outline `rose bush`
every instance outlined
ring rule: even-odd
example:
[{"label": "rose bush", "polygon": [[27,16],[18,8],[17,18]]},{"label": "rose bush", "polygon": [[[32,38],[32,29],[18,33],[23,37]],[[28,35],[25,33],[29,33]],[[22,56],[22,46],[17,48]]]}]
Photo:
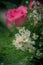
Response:
[{"label": "rose bush", "polygon": [[26,21],[27,17],[27,7],[25,6],[21,6],[15,9],[11,9],[6,12],[6,20],[7,26],[11,26],[12,23],[16,25],[15,26],[19,27],[24,25]]}]

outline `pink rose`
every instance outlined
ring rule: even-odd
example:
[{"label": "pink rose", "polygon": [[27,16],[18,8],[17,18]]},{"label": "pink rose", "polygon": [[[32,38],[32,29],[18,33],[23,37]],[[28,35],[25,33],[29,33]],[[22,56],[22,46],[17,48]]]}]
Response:
[{"label": "pink rose", "polygon": [[11,9],[7,11],[6,16],[6,22],[8,26],[11,26],[12,23],[19,27],[24,25],[26,21],[27,17],[27,7],[23,6],[21,6],[16,9]]}]

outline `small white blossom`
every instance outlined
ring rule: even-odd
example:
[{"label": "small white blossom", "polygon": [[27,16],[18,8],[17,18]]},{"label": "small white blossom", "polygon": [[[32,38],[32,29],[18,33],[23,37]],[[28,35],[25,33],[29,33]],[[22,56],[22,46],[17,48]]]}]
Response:
[{"label": "small white blossom", "polygon": [[39,38],[42,39],[42,37]]},{"label": "small white blossom", "polygon": [[30,54],[32,52],[34,52],[35,48],[36,47],[33,47],[29,48],[29,50]]},{"label": "small white blossom", "polygon": [[33,10],[33,14],[37,14],[37,10]]},{"label": "small white blossom", "polygon": [[30,37],[30,31],[29,30],[25,30],[24,26],[23,28],[21,28],[19,29],[19,33],[15,34],[15,39],[13,41],[13,46],[14,44],[16,48],[19,49],[24,50],[22,51],[27,50],[29,50],[27,49],[32,48],[35,43],[35,41],[32,41]]},{"label": "small white blossom", "polygon": [[39,37],[39,36],[34,33],[33,34],[32,38],[35,40]]},{"label": "small white blossom", "polygon": [[36,56],[40,58],[42,55],[43,57],[43,53],[40,52],[40,50],[37,50]]},{"label": "small white blossom", "polygon": [[25,3],[28,4],[30,2],[26,1]]},{"label": "small white blossom", "polygon": [[35,23],[37,19],[37,24],[40,19],[41,21],[41,13],[36,12],[38,11],[37,8],[36,4],[35,2],[35,6],[33,10],[29,15],[29,20],[32,18],[36,20],[34,21]]},{"label": "small white blossom", "polygon": [[40,3],[41,2],[37,1],[37,5],[40,5]]},{"label": "small white blossom", "polygon": [[40,33],[43,34],[43,31]]}]

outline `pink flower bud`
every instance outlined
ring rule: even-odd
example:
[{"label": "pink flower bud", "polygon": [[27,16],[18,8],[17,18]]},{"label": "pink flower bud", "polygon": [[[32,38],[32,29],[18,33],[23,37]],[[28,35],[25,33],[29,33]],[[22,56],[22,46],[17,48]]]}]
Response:
[{"label": "pink flower bud", "polygon": [[30,1],[29,8],[32,10],[34,7],[33,1]]}]

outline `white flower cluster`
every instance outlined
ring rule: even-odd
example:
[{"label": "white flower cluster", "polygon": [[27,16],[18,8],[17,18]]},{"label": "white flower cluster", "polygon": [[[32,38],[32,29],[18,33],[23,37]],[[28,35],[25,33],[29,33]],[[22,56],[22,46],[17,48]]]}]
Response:
[{"label": "white flower cluster", "polygon": [[33,34],[32,38],[35,40],[39,37],[39,36],[34,33]]},{"label": "white flower cluster", "polygon": [[41,14],[38,13],[36,9],[34,9],[32,13],[31,12],[29,17],[31,18],[32,17],[37,20],[39,20],[37,21],[41,20]]},{"label": "white flower cluster", "polygon": [[38,49],[36,53],[37,58],[39,58],[43,56],[43,52],[42,54],[39,49]]},{"label": "white flower cluster", "polygon": [[29,18],[30,21],[32,17],[33,19],[35,24],[39,23],[37,22],[41,20],[43,11],[43,6],[37,1],[38,2],[33,1],[34,7],[34,9],[33,9],[31,13],[30,11]]},{"label": "white flower cluster", "polygon": [[33,46],[35,43],[35,41],[32,41],[30,37],[30,32],[27,28],[27,30],[25,30],[25,27],[19,29],[19,33],[15,34],[15,39],[13,41],[13,46],[14,44],[16,48],[19,49],[24,50],[22,51],[29,50],[30,52],[35,49]]}]

